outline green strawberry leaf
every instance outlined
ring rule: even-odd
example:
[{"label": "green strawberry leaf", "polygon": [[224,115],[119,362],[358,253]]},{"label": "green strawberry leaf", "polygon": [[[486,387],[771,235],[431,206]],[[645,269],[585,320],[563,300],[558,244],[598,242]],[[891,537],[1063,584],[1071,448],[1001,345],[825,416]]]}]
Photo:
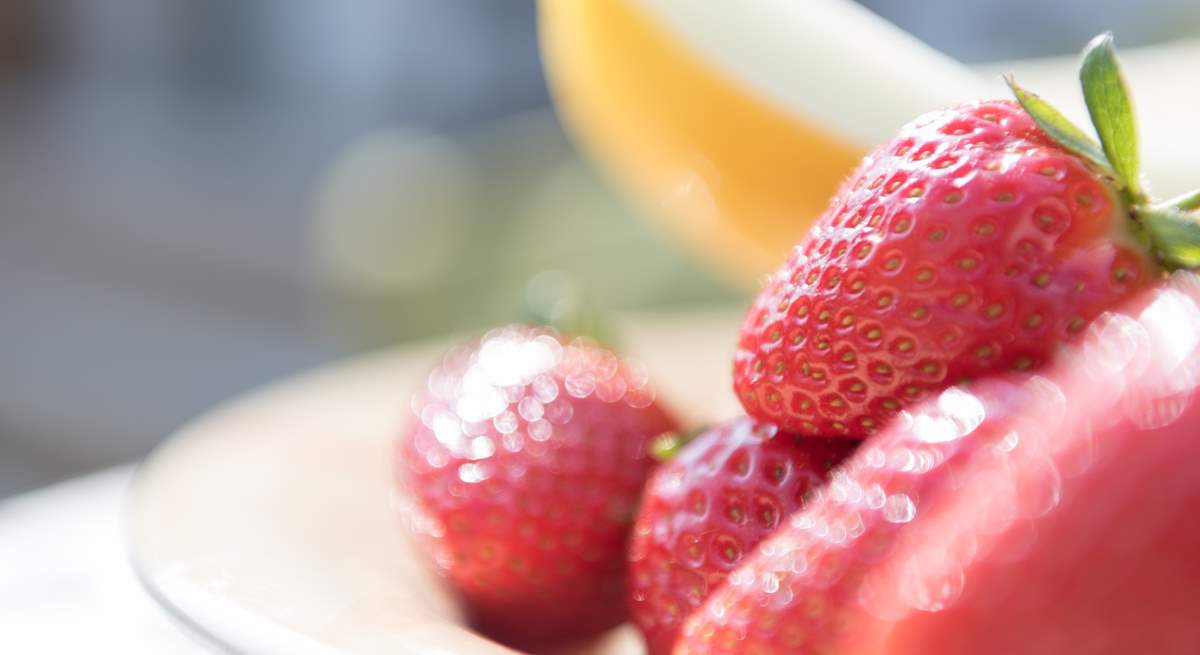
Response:
[{"label": "green strawberry leaf", "polygon": [[1157,209],[1176,209],[1182,211],[1190,211],[1200,209],[1200,190],[1196,190],[1159,203],[1154,207]]},{"label": "green strawberry leaf", "polygon": [[1149,238],[1154,249],[1162,263],[1170,270],[1184,268],[1191,269],[1200,266],[1200,216],[1174,207],[1156,207],[1138,214],[1139,221]]},{"label": "green strawberry leaf", "polygon": [[1098,144],[1081,129],[1075,125],[1060,112],[1040,97],[1018,85],[1012,75],[1006,75],[1005,80],[1019,103],[1046,135],[1065,149],[1088,160],[1105,174],[1115,177],[1112,167]]},{"label": "green strawberry leaf", "polygon": [[1087,108],[1108,160],[1122,182],[1131,200],[1144,200],[1144,194],[1141,188],[1137,137],[1132,106],[1128,89],[1118,64],[1111,33],[1104,33],[1094,38],[1085,48],[1080,73],[1080,79]]},{"label": "green strawberry leaf", "polygon": [[649,451],[652,458],[659,462],[665,462],[674,458],[682,448],[711,427],[706,425],[683,431],[670,431],[661,434],[652,439],[649,445]]},{"label": "green strawberry leaf", "polygon": [[668,432],[659,435],[650,442],[650,454],[656,461],[663,462],[673,459],[684,444],[680,433],[676,432]]}]

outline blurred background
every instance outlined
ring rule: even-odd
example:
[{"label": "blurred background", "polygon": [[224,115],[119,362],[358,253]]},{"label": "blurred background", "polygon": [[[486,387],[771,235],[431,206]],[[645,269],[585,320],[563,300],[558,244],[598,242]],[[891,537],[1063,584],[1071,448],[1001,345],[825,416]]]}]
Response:
[{"label": "blurred background", "polygon": [[[210,0],[4,0],[0,5],[0,495],[139,457],[187,419],[250,387],[352,353],[513,319],[522,283],[541,269],[562,269],[585,281],[598,304],[614,311],[665,311],[693,304],[742,304],[749,290],[694,258],[622,200],[572,146],[552,112],[538,54],[535,4],[524,0]],[[864,0],[864,4],[952,56],[972,62],[1074,52],[1093,34],[1119,24],[1122,46],[1152,42],[1198,31],[1200,4],[1188,0],[1133,3],[1050,0],[983,3]]]}]

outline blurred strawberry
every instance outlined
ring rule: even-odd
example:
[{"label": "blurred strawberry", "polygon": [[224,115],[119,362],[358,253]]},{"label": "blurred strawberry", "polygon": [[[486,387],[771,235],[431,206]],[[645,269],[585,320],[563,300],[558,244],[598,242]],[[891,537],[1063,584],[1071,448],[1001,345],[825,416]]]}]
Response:
[{"label": "blurred strawberry", "polygon": [[653,464],[646,448],[651,438],[677,426],[655,402],[644,368],[586,340],[568,340],[550,329],[515,325],[491,331],[479,340],[453,350],[429,376],[427,386],[412,399],[412,419],[398,446],[398,475],[411,501],[406,510],[410,525],[421,535],[439,570],[461,597],[471,622],[486,634],[516,647],[541,648],[594,634],[624,621],[624,551],[641,489]]},{"label": "blurred strawberry", "polygon": [[755,545],[773,531],[784,518],[803,506],[808,495],[825,482],[829,471],[856,448],[857,443],[843,439],[799,438],[779,433],[773,425],[742,417],[701,433],[656,471],[646,488],[630,548],[629,599],[631,615],[645,637],[650,655],[667,655],[685,618],[717,587]]},{"label": "blurred strawberry", "polygon": [[895,655],[942,653],[1053,655],[1192,654],[1200,651],[1200,559],[1200,524],[1193,519],[1200,504],[1200,478],[1194,473],[1200,450],[1200,278],[1181,273],[1174,284],[1146,295],[1120,313],[1103,315],[1087,332],[1078,350],[1041,376],[991,379],[966,389],[951,389],[917,407],[860,447],[807,509],[790,517],[685,624],[676,654],[885,653]]},{"label": "blurred strawberry", "polygon": [[1141,185],[1132,110],[1107,35],[1089,45],[1081,73],[1085,96],[1102,146],[1040,99],[1009,81],[1020,103],[987,100],[921,116],[864,160],[780,271],[768,283],[744,319],[734,366],[735,388],[748,414],[801,434],[863,437],[879,429],[900,409],[950,385],[1004,371],[1036,369],[1102,313],[1161,278],[1162,271],[1200,265],[1200,220],[1187,212],[1200,205],[1200,193],[1155,205]]}]

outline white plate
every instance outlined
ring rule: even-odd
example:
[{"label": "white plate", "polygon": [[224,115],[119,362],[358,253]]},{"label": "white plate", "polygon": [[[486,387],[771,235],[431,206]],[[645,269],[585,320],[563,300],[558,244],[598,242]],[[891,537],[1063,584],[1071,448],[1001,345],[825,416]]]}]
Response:
[{"label": "white plate", "polygon": [[[215,645],[234,653],[341,654],[506,652],[462,627],[457,611],[410,544],[392,509],[391,445],[412,392],[445,345],[433,344],[366,357],[285,381],[228,404],[182,430],[151,456],[137,477],[130,500],[130,543],[136,568],[150,593],[186,626]],[[717,420],[739,412],[729,384],[732,353],[740,318],[736,311],[705,312],[640,318],[624,325],[629,352],[648,364],[662,398],[688,422]],[[638,652],[641,644],[627,627],[585,651]]]}]

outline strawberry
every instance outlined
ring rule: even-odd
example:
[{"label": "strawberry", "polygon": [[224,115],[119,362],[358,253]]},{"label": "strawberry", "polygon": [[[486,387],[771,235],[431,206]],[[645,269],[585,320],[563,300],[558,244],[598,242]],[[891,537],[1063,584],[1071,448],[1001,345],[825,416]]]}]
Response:
[{"label": "strawberry", "polygon": [[1194,520],[1200,493],[1195,467],[1200,451],[1200,278],[1181,272],[1173,283],[1136,299],[1122,311],[1103,315],[1086,331],[1075,352],[1037,376],[995,378],[940,393],[864,443],[807,509],[788,518],[684,625],[675,653],[791,653],[916,655],[926,653],[1110,655],[1120,653],[1190,654],[1200,652],[1200,559],[1200,524]]},{"label": "strawberry", "polygon": [[700,434],[667,463],[660,467],[648,483],[634,529],[629,558],[629,603],[631,615],[645,637],[650,655],[668,654],[684,618],[715,589],[755,545],[777,527],[781,520],[803,506],[808,495],[825,482],[829,470],[852,452],[857,443],[843,439],[802,439],[779,433],[774,425],[741,417]]},{"label": "strawberry", "polygon": [[1140,184],[1132,114],[1108,34],[1088,45],[1082,76],[1084,92],[1103,149],[1038,97],[1009,81],[1019,103],[998,100],[973,103],[922,116],[864,159],[784,265],[768,282],[744,318],[734,365],[735,390],[749,414],[798,433],[863,437],[880,428],[892,415],[931,392],[991,373],[1038,368],[1101,313],[1160,279],[1163,271],[1200,264],[1200,226],[1187,212],[1200,204],[1200,194],[1154,205]]},{"label": "strawberry", "polygon": [[407,504],[403,512],[427,548],[438,569],[462,599],[470,621],[485,634],[517,647],[540,648],[593,634],[624,621],[624,552],[639,494],[654,462],[646,449],[651,438],[677,426],[656,403],[643,367],[589,341],[568,340],[549,329],[515,325],[491,331],[479,340],[451,351],[429,376],[426,387],[413,397],[411,422],[398,445],[397,471]]}]

